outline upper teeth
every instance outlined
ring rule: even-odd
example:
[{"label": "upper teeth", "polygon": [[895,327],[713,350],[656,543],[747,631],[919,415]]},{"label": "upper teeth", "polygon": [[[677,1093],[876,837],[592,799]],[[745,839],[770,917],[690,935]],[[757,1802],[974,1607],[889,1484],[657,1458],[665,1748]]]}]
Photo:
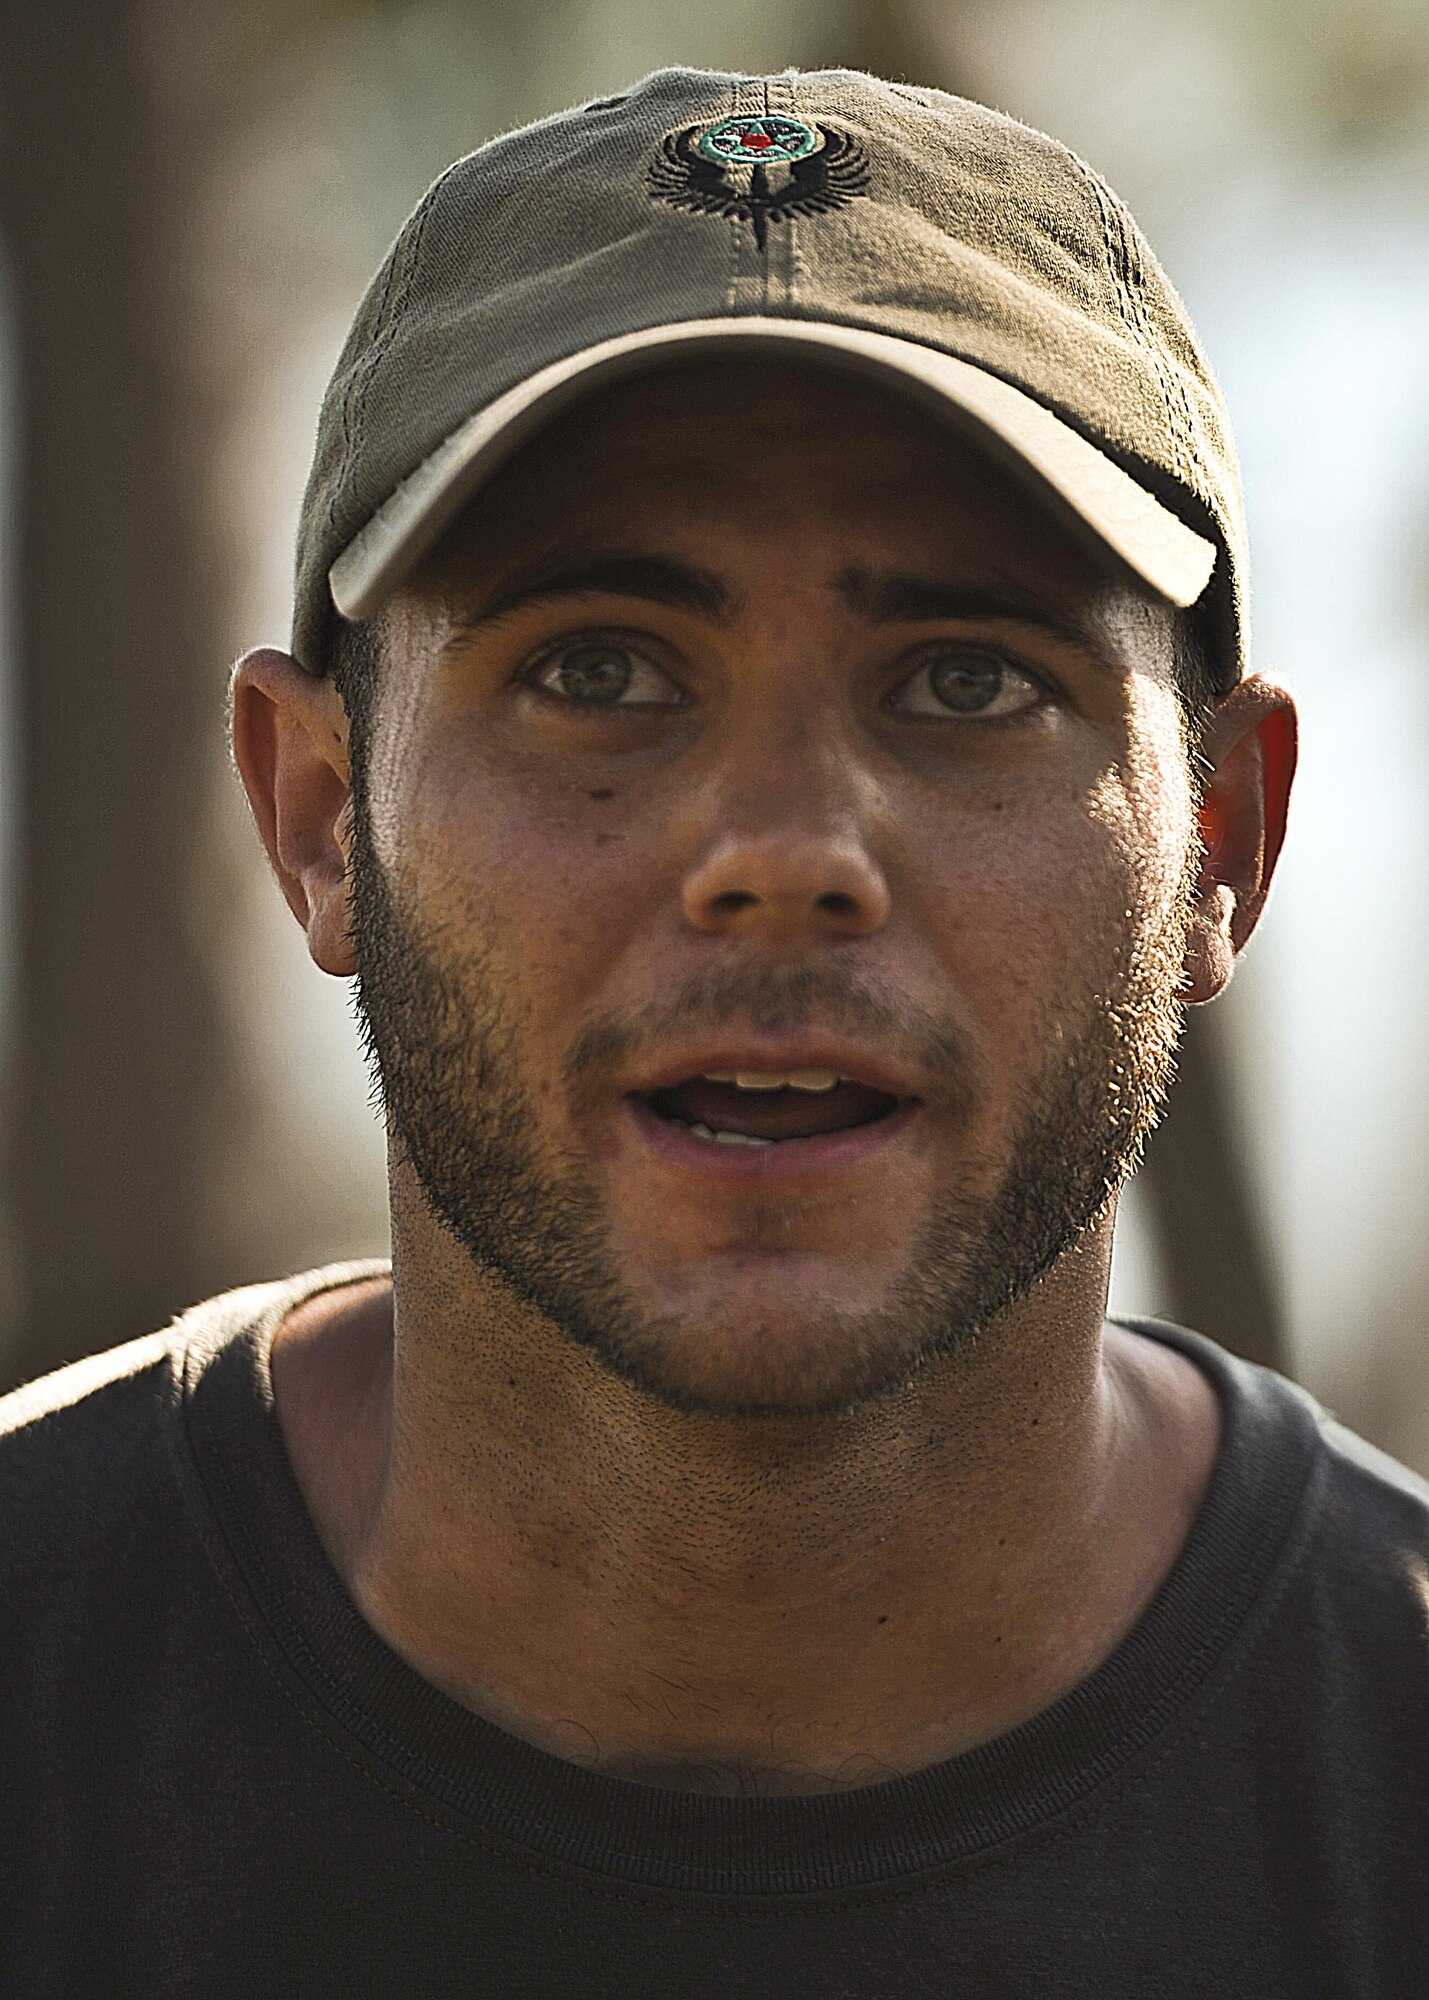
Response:
[{"label": "upper teeth", "polygon": [[739,1088],[751,1090],[771,1090],[787,1087],[814,1092],[826,1091],[839,1083],[853,1080],[825,1070],[810,1069],[780,1074],[757,1072],[703,1072],[704,1080],[733,1084]]}]

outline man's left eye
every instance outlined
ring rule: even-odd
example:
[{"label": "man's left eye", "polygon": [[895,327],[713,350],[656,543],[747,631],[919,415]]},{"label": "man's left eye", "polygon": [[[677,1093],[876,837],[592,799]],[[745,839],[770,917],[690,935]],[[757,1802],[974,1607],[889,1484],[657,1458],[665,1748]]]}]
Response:
[{"label": "man's left eye", "polygon": [[629,642],[613,638],[582,640],[546,654],[521,677],[528,684],[565,705],[590,708],[609,708],[662,700],[673,684],[649,657]]},{"label": "man's left eye", "polygon": [[919,650],[917,671],[901,685],[900,694],[926,687],[928,694],[916,707],[902,711],[948,718],[995,719],[1021,712],[1041,703],[1047,689],[1032,675],[992,648],[946,643]]}]

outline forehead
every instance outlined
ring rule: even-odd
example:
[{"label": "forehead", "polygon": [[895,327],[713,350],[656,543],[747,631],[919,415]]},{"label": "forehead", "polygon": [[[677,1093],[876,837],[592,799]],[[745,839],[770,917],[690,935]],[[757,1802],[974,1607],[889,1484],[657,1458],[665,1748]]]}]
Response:
[{"label": "forehead", "polygon": [[797,504],[842,517],[867,500],[906,514],[946,507],[951,500],[980,501],[1035,530],[1051,531],[1009,478],[948,425],[930,422],[926,409],[898,392],[830,368],[779,357],[737,361],[687,361],[596,392],[547,426],[489,484],[474,506],[488,528],[527,508],[565,515],[597,505],[639,504],[642,493],[675,489],[685,511],[726,511],[775,524]]},{"label": "forehead", "polygon": [[1117,636],[1116,652],[1142,656],[1155,673],[1166,655],[1170,610],[1055,518],[951,419],[943,424],[898,390],[816,363],[761,357],[738,361],[687,360],[592,394],[530,440],[477,494],[425,564],[417,585],[449,599],[513,569],[611,544],[665,550],[717,568],[722,560],[771,573],[796,545],[831,580],[852,565],[920,567],[930,576],[999,586]]}]

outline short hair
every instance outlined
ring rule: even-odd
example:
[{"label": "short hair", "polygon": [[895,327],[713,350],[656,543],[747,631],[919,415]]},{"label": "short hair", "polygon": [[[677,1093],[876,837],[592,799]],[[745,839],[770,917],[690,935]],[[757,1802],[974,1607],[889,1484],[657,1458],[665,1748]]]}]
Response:
[{"label": "short hair", "polygon": [[348,753],[354,809],[360,817],[365,813],[368,800],[366,781],[379,684],[385,656],[383,622],[380,616],[362,621],[353,621],[334,615],[328,625],[326,659],[321,663],[323,674],[332,680],[348,720]]},{"label": "short hair", "polygon": [[1172,623],[1174,686],[1181,714],[1185,744],[1197,799],[1211,768],[1201,752],[1204,738],[1216,708],[1229,690],[1221,685],[1216,671],[1217,645],[1208,635],[1211,612],[1201,605],[1178,611]]}]

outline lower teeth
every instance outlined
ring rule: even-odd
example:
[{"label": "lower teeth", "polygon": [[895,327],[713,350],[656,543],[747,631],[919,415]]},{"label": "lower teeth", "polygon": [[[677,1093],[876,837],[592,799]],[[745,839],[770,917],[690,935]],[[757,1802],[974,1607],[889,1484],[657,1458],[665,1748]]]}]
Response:
[{"label": "lower teeth", "polygon": [[677,1118],[670,1118],[670,1122],[700,1138],[724,1144],[762,1147],[784,1142],[731,1132],[714,1132],[702,1123],[689,1124]]},{"label": "lower teeth", "polygon": [[[670,1114],[660,1113],[661,1118],[698,1138],[720,1144],[762,1147],[776,1145],[806,1143],[814,1138],[834,1136],[831,1132],[795,1135],[780,1140],[732,1132],[715,1132],[701,1122],[690,1123]],[[840,1131],[853,1128],[838,1127],[834,1129]]]}]

